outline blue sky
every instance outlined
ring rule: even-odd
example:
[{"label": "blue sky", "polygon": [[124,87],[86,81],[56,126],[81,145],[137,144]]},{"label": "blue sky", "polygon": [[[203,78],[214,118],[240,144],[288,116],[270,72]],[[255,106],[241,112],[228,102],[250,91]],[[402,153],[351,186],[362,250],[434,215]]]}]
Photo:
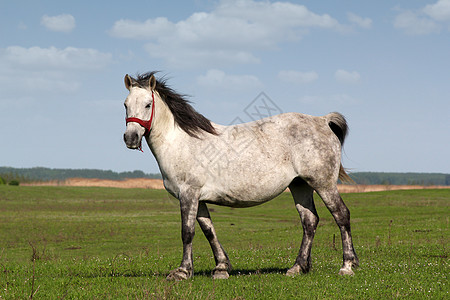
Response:
[{"label": "blue sky", "polygon": [[146,145],[143,153],[126,149],[122,137],[125,129],[123,101],[127,95],[123,82],[124,74],[159,70],[168,77],[172,87],[181,93],[190,95],[196,109],[216,123],[228,124],[237,118],[249,121],[243,110],[263,91],[283,112],[294,111],[314,115],[338,111],[346,116],[351,130],[344,148],[343,163],[353,171],[418,172],[450,172],[450,0],[412,1],[292,1],[286,2],[243,0],[206,1],[111,1],[106,5],[99,1],[6,1],[0,0],[0,165],[13,167],[94,168],[121,171],[142,170],[146,172],[158,172],[157,164]]}]

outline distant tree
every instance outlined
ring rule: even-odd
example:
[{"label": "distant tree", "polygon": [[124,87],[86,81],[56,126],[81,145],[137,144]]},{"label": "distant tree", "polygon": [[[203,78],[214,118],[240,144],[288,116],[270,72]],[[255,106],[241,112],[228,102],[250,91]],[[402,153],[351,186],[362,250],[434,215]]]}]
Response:
[{"label": "distant tree", "polygon": [[5,185],[6,183],[5,179],[2,177],[0,177],[0,185]]},{"label": "distant tree", "polygon": [[11,180],[9,183],[10,186],[19,186],[20,184],[21,183],[17,180]]}]

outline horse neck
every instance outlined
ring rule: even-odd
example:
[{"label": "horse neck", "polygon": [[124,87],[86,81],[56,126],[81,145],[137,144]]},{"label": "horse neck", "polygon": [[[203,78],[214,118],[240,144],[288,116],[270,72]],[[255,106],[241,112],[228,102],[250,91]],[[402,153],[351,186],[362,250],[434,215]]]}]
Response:
[{"label": "horse neck", "polygon": [[154,103],[155,107],[154,118],[151,126],[151,130],[149,135],[147,139],[147,142],[152,150],[156,157],[155,151],[167,144],[179,130],[178,126],[175,126],[175,121],[173,115],[170,110],[166,104],[161,98],[157,92],[155,92]]}]

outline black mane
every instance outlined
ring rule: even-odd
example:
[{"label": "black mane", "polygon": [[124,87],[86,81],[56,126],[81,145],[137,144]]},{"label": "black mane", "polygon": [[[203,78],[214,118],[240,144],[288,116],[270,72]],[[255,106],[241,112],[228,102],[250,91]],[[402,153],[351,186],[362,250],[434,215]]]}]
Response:
[{"label": "black mane", "polygon": [[[176,122],[181,129],[191,136],[198,138],[198,132],[205,131],[211,134],[217,135],[216,129],[212,126],[211,121],[199,113],[190,105],[190,101],[186,100],[186,95],[179,94],[167,85],[165,78],[156,79],[156,90],[167,105],[172,113]],[[150,78],[158,72],[153,71],[143,74],[138,74],[134,84],[142,88],[148,88]]]}]

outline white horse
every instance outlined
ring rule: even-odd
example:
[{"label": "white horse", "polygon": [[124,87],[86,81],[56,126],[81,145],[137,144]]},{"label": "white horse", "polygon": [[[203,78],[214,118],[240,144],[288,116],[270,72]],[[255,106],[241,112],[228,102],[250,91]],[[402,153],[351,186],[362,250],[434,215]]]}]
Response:
[{"label": "white horse", "polygon": [[192,243],[195,231],[196,219],[211,246],[217,265],[212,272],[213,278],[228,278],[231,265],[228,256],[219,242],[206,203],[234,207],[248,207],[261,204],[274,198],[289,187],[302,222],[303,237],[299,253],[293,266],[286,272],[289,276],[309,272],[311,265],[311,247],[319,219],[313,200],[313,190],[317,192],[333,216],[341,232],[343,251],[343,265],[338,274],[353,275],[352,266],[358,266],[358,260],[353,246],[350,227],[350,214],[337,189],[337,178],[349,179],[341,164],[341,148],[347,132],[347,123],[339,112],[317,117],[296,113],[287,113],[244,124],[224,126],[213,123],[194,110],[187,100],[167,86],[165,81],[154,77],[154,72],[138,75],[136,79],[126,75],[124,81],[129,94],[125,101],[127,126],[124,138],[127,148],[140,150],[142,138],[145,138],[158,163],[167,191],[179,200],[181,209],[183,256],[180,267],[170,272],[167,278],[173,280],[187,279],[193,276]]}]

